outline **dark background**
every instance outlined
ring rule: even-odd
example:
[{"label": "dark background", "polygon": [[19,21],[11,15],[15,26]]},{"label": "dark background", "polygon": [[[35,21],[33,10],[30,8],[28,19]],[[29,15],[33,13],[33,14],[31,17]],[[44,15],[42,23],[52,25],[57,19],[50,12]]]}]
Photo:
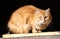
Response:
[{"label": "dark background", "polygon": [[7,33],[8,32],[7,23],[11,14],[12,14],[12,12],[22,6],[27,5],[33,5],[41,9],[45,9],[50,8],[53,19],[51,24],[49,25],[50,26],[46,28],[48,29],[43,30],[43,32],[52,31],[60,31],[60,2],[59,4],[60,1],[58,0],[20,0],[22,1],[16,0],[0,0],[0,38],[1,36],[1,35]]}]

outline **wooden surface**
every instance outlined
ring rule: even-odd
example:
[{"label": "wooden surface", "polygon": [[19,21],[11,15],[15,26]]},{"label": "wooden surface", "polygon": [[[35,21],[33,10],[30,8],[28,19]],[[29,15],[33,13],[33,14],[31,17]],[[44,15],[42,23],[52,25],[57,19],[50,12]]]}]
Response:
[{"label": "wooden surface", "polygon": [[40,33],[35,33],[23,34],[8,34],[2,35],[2,38],[10,38],[15,37],[13,38],[18,37],[30,37],[28,38],[32,37],[36,37],[39,36],[37,37],[48,36],[60,36],[60,32],[42,32]]},{"label": "wooden surface", "polygon": [[30,36],[26,37],[19,37],[7,38],[0,38],[1,39],[60,39],[60,36],[56,35],[55,36],[51,35],[53,36],[49,35],[51,36],[32,36],[28,37]]}]

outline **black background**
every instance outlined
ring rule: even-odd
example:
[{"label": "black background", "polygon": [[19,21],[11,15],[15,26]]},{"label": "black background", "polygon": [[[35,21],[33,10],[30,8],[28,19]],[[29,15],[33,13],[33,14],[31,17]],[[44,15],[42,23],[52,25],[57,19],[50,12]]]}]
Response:
[{"label": "black background", "polygon": [[0,38],[1,36],[1,35],[7,33],[8,32],[7,23],[11,14],[12,14],[12,12],[22,6],[27,5],[33,5],[41,9],[45,9],[50,8],[53,19],[51,24],[49,25],[50,26],[46,28],[48,29],[43,30],[43,32],[48,31],[60,31],[60,2],[59,4],[60,1],[58,0],[19,0],[21,1],[17,0],[0,0]]}]

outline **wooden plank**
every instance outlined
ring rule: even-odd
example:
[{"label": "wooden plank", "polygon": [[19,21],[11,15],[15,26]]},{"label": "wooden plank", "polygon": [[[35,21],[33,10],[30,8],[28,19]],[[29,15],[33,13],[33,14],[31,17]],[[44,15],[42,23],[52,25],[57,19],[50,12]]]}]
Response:
[{"label": "wooden plank", "polygon": [[17,37],[26,37],[29,36],[27,37],[32,36],[47,36],[48,34],[48,36],[52,35],[50,36],[55,35],[60,35],[60,32],[43,32],[39,33],[35,33],[23,34],[8,34],[2,35],[2,38],[6,38]]},{"label": "wooden plank", "polygon": [[7,38],[0,38],[3,39],[60,39],[60,36],[54,35],[56,36],[51,35],[53,36],[49,35],[51,36],[33,36],[23,37],[19,37]]}]

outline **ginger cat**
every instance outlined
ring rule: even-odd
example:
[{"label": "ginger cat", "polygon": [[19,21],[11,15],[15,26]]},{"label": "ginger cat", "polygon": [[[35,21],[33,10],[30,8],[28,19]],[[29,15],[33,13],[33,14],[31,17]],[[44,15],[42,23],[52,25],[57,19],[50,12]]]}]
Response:
[{"label": "ginger cat", "polygon": [[32,33],[37,33],[41,32],[41,30],[45,29],[51,22],[52,21],[52,17],[50,13],[50,9],[49,8],[45,10],[40,9],[32,5],[25,5],[27,6],[23,6],[16,10],[16,12],[15,10],[11,16],[9,21],[8,22],[8,27],[10,31],[17,34],[24,33],[29,33],[29,32],[32,28]]}]

